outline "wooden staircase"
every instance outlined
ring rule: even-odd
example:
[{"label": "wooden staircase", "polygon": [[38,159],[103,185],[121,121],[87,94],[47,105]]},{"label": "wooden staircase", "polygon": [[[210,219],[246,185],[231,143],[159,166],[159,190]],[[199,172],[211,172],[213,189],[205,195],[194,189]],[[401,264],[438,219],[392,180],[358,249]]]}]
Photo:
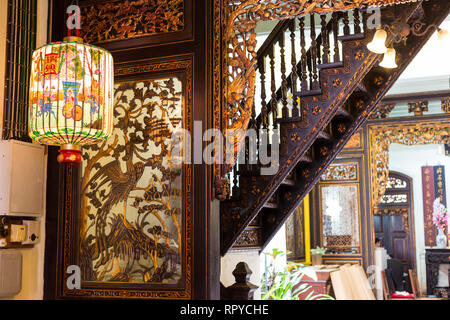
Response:
[{"label": "wooden staircase", "polygon": [[[283,20],[278,24],[258,51],[259,97],[256,102],[249,128],[257,130],[262,129],[279,132],[279,170],[273,175],[261,175],[261,164],[247,164],[251,156],[248,141],[244,147],[244,163],[237,163],[229,177],[232,182],[232,197],[221,202],[221,255],[235,249],[263,249],[290,215],[314,186],[324,171],[382,98],[435,30],[430,30],[422,36],[409,35],[405,43],[395,43],[389,34],[386,46],[396,48],[398,69],[387,69],[377,66],[382,56],[370,52],[366,46],[371,40],[375,31],[367,26],[368,15],[363,8],[351,11],[337,12],[326,15],[311,15],[290,20]],[[450,3],[446,0],[432,0],[382,8],[382,24],[391,25],[396,22],[404,23],[419,19],[427,24],[440,24],[450,12]],[[286,43],[290,43],[290,74],[287,74],[286,59]],[[257,140],[275,138],[260,135]],[[258,104],[262,107],[257,111]],[[309,36],[307,25],[309,21]]]}]

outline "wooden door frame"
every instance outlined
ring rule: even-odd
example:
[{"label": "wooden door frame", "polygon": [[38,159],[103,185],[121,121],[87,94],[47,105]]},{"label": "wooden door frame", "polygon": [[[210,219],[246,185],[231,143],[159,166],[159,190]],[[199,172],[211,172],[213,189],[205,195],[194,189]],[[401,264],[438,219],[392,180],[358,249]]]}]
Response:
[{"label": "wooden door frame", "polygon": [[[388,158],[389,147],[391,143],[398,143],[408,145],[441,144],[445,144],[450,142],[450,138],[447,133],[450,132],[450,114],[446,114],[428,115],[429,116],[375,119],[369,120],[367,124],[367,129],[368,163],[369,185],[369,194],[368,205],[370,219],[372,244],[374,242],[375,236],[373,218],[373,210],[376,206],[384,193],[384,187],[386,179],[389,175]],[[414,247],[415,245],[415,236],[414,238]]]},{"label": "wooden door frame", "polygon": [[[412,260],[412,266],[411,264],[412,269],[415,269],[417,265],[416,252],[416,246],[415,241],[416,237],[415,234],[414,203],[413,181],[412,177],[400,172],[391,170],[388,175],[394,174],[400,176],[407,181],[409,185],[408,194],[409,198],[408,215],[407,219],[408,219],[409,236],[411,241],[410,246],[412,246],[413,253]],[[375,235],[375,224],[372,229]],[[390,207],[388,206],[383,207],[387,209]],[[396,208],[396,205],[391,207]],[[403,216],[404,220],[406,218]],[[384,214],[379,214],[382,215]]]}]

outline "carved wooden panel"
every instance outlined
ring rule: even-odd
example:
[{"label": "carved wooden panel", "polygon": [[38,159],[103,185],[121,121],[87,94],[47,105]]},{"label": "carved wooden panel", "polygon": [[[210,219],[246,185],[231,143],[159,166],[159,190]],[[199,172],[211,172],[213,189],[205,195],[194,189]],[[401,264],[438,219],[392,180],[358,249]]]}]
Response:
[{"label": "carved wooden panel", "polygon": [[321,177],[321,181],[354,181],[358,180],[358,163],[335,163],[337,164],[332,164],[327,168],[325,172]]},{"label": "carved wooden panel", "polygon": [[386,182],[386,190],[391,189],[405,189],[409,187],[408,181],[405,180],[399,177],[389,176]]},{"label": "carved wooden panel", "polygon": [[450,122],[447,118],[418,123],[414,121],[410,122],[392,122],[378,125],[376,124],[368,126],[369,130],[368,134],[370,141],[369,151],[370,155],[371,202],[374,209],[379,204],[386,190],[386,186],[389,173],[388,162],[389,164],[389,147],[391,143],[398,143],[406,145],[439,144],[445,144],[450,141],[450,137],[448,133],[450,128]]},{"label": "carved wooden panel", "polygon": [[[105,44],[113,42],[125,43],[125,47],[128,48],[132,45],[159,44],[174,41],[184,40],[191,36],[192,26],[192,0],[128,0],[124,2],[116,0],[110,0],[108,1],[84,1],[80,3],[81,9],[83,38],[87,42],[113,48],[121,47],[123,46],[115,44],[111,46]],[[133,39],[137,41],[128,42]]]},{"label": "carved wooden panel", "polygon": [[383,195],[380,201],[380,204],[406,204],[408,201],[408,197],[406,193],[402,194],[387,194]]},{"label": "carved wooden panel", "polygon": [[167,78],[119,83],[115,85],[114,132],[107,142],[100,146],[96,145],[85,147],[83,155],[82,202],[81,256],[83,280],[89,281],[122,282],[176,283],[181,279],[182,221],[182,176],[181,167],[174,165],[171,160],[170,137],[173,130],[182,126],[183,106],[182,82],[176,78]]},{"label": "carved wooden panel", "polygon": [[78,240],[78,245],[74,247],[76,263],[81,268],[82,286],[80,290],[63,289],[65,296],[140,297],[182,299],[191,298],[192,239],[191,195],[190,164],[181,165],[173,161],[172,153],[174,145],[171,139],[172,133],[179,128],[191,129],[192,66],[190,59],[164,63],[144,65],[133,68],[117,67],[116,74],[135,74],[151,68],[158,75],[143,75],[138,78],[117,80],[115,85],[114,134],[103,144],[83,148],[80,212],[76,224],[77,235],[66,235],[66,241]]},{"label": "carved wooden panel", "polygon": [[350,235],[333,235],[331,236],[326,236],[326,240],[327,246],[332,247],[347,247],[352,245],[352,236]]},{"label": "carved wooden panel", "polygon": [[304,205],[302,202],[297,208],[289,217],[285,223],[286,227],[286,250],[292,252],[287,255],[288,260],[304,260],[306,256],[305,240],[305,236],[304,227],[305,229],[304,220]]},{"label": "carved wooden panel", "polygon": [[236,242],[234,247],[237,248],[244,247],[248,248],[249,247],[256,247],[260,245],[259,242],[259,229],[248,229],[244,231]]},{"label": "carved wooden panel", "polygon": [[426,267],[427,291],[427,295],[431,295],[435,294],[437,289],[436,287],[438,283],[439,271],[440,265],[444,264],[450,267],[450,249],[426,249],[425,259]]}]

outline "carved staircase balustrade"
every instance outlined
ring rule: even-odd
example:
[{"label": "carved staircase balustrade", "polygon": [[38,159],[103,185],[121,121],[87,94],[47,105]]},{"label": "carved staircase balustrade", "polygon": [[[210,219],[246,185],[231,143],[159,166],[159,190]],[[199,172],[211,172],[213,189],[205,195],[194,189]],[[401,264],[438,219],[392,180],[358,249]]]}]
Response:
[{"label": "carved staircase balustrade", "polygon": [[[309,20],[312,26],[310,34],[310,48],[306,49],[305,17],[281,22],[258,52],[258,70],[261,87],[261,112],[257,117],[254,105],[248,127],[258,129],[271,127],[280,131],[280,155],[278,172],[272,176],[260,176],[261,164],[236,163],[229,178],[233,181],[232,198],[221,202],[221,250],[222,256],[237,243],[233,249],[246,248],[262,249],[270,240],[311,189],[317,180],[357,129],[373,110],[381,99],[431,35],[432,30],[419,37],[409,37],[405,44],[393,44],[398,54],[398,69],[386,69],[376,66],[381,57],[367,50],[366,45],[372,38],[374,31],[367,28],[364,10],[355,9],[326,16],[310,15]],[[444,20],[450,9],[450,5],[447,1],[436,0],[395,6],[382,9],[382,22],[390,24],[395,21],[407,22],[419,7],[424,9],[427,24],[438,24]],[[280,47],[281,73],[281,84],[277,89],[274,83],[274,67],[275,43]],[[291,73],[286,75],[286,60],[284,47],[288,41],[298,53],[296,63],[292,54],[291,60]],[[246,161],[249,156],[248,143],[243,146]],[[296,19],[301,40],[295,39]],[[292,102],[286,101],[289,93],[293,94]],[[286,42],[285,32],[290,32],[290,39]],[[389,35],[387,44],[394,42]],[[295,97],[300,97],[299,105]],[[265,59],[270,62],[267,68]]]},{"label": "carved staircase balustrade", "polygon": [[214,128],[221,129],[226,138],[226,144],[233,148],[224,148],[220,145],[215,146],[222,150],[224,159],[227,159],[227,165],[214,165],[214,187],[216,197],[221,200],[226,197],[228,190],[228,180],[224,179],[225,175],[230,172],[236,157],[236,153],[242,149],[244,137],[243,133],[249,124],[254,100],[256,75],[255,68],[257,62],[255,25],[261,21],[289,19],[304,16],[311,13],[324,14],[337,11],[353,10],[358,8],[379,7],[419,1],[419,0],[304,0],[285,0],[281,1],[265,0],[215,0],[215,13],[219,18],[215,20],[216,45],[214,51],[215,59],[213,81],[215,87],[214,104],[216,112],[214,118]]}]

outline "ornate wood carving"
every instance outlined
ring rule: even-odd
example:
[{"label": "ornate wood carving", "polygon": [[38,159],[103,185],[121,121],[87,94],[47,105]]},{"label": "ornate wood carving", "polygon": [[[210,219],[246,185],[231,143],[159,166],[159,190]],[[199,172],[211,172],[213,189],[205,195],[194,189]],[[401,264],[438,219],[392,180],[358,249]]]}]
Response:
[{"label": "ornate wood carving", "polygon": [[370,145],[369,149],[370,157],[370,164],[372,208],[375,208],[380,201],[385,192],[387,180],[389,175],[389,171],[388,167],[389,161],[389,147],[391,143],[398,143],[408,145],[433,144],[446,144],[450,142],[450,119],[429,121],[419,123],[415,122],[392,122],[387,124],[369,125],[369,129]]},{"label": "ornate wood carving", "polygon": [[[180,166],[170,164],[171,153],[167,139],[175,127],[182,126],[190,131],[192,124],[192,60],[184,59],[161,63],[145,62],[135,66],[123,65],[116,67],[116,79],[123,79],[116,86],[115,124],[116,135],[101,146],[92,146],[84,149],[85,163],[81,189],[82,195],[80,217],[74,218],[70,208],[73,197],[71,192],[66,192],[64,213],[65,221],[64,244],[62,266],[65,271],[70,264],[79,264],[82,270],[82,289],[70,291],[66,286],[62,286],[62,295],[66,297],[143,298],[188,299],[192,296],[192,215],[191,178],[192,167],[189,163]],[[158,72],[157,76],[147,75],[149,70]],[[66,177],[71,181],[70,170]],[[126,81],[131,75],[134,80]]]},{"label": "ornate wood carving", "polygon": [[446,99],[441,100],[441,108],[443,112],[450,113],[450,98],[446,98]]},{"label": "ornate wood carving", "polygon": [[185,0],[135,0],[119,1],[115,0],[104,3],[97,3],[81,6],[82,10],[82,26],[84,33],[84,40],[89,43],[96,43],[96,44],[141,37],[165,33],[178,32],[184,30],[185,24]]},{"label": "ornate wood carving", "polygon": [[305,235],[305,206],[303,202],[302,204],[298,206],[294,212],[290,215],[285,224],[286,228],[286,250],[291,252],[287,255],[287,259],[293,261],[304,261],[306,257],[306,250],[310,250],[306,246],[305,238],[310,236],[308,230]]},{"label": "ornate wood carving", "polygon": [[259,229],[246,229],[241,235],[236,242],[234,246],[235,248],[244,247],[257,247],[260,245],[259,240]]},{"label": "ornate wood carving", "polygon": [[321,181],[354,181],[358,179],[358,163],[338,164],[333,164],[329,165],[325,172],[321,177]]},{"label": "ornate wood carving", "polygon": [[370,119],[381,119],[386,118],[389,114],[394,108],[396,104],[394,103],[390,104],[382,104],[377,107],[372,113],[370,116]]},{"label": "ornate wood carving", "polygon": [[350,139],[344,147],[344,149],[359,149],[361,148],[363,143],[362,140],[362,133],[361,131],[357,131]]},{"label": "ornate wood carving", "polygon": [[428,101],[416,101],[418,102],[408,103],[408,112],[410,113],[414,113],[415,116],[422,116],[423,114],[423,112],[427,112],[428,110]]},{"label": "ornate wood carving", "polygon": [[326,240],[327,248],[347,248],[352,246],[353,242],[352,235],[334,235],[330,236],[326,236]]}]

